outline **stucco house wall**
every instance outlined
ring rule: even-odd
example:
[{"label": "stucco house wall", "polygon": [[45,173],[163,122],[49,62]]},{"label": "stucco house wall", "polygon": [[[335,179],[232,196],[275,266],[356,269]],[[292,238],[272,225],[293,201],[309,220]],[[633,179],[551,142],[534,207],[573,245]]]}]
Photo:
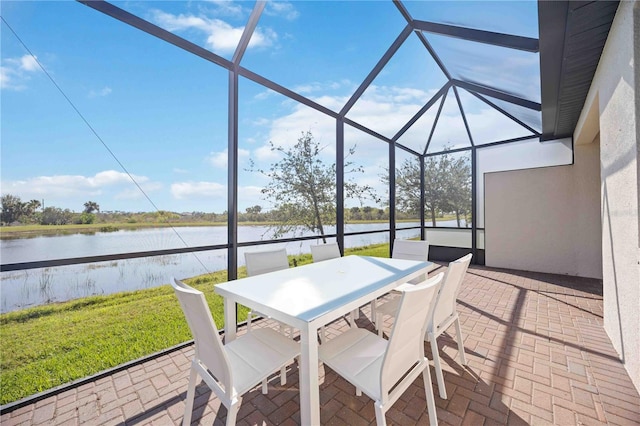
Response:
[{"label": "stucco house wall", "polygon": [[490,173],[485,174],[485,261],[488,266],[597,278],[602,278],[602,257],[601,244],[599,146],[597,142],[575,148],[575,165],[549,167]]},{"label": "stucco house wall", "polygon": [[640,79],[637,65],[640,60],[640,4],[636,1],[621,1],[619,6],[574,135],[574,141],[579,146],[592,140],[594,133],[599,132],[600,154],[603,282],[604,300],[604,326],[636,387],[640,389],[640,222],[638,214],[640,185],[639,170],[640,110]]}]

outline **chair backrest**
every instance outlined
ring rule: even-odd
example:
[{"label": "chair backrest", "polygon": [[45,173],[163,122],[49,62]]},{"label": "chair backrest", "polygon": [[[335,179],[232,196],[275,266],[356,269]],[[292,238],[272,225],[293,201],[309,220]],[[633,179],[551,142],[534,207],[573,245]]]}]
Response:
[{"label": "chair backrest", "polygon": [[417,362],[421,362],[424,358],[424,335],[426,331],[427,319],[432,307],[434,298],[442,282],[445,273],[441,272],[435,276],[414,286],[407,287],[403,290],[400,302],[383,361],[381,372],[381,395],[385,398],[392,388]]},{"label": "chair backrest", "polygon": [[341,257],[340,249],[337,243],[328,243],[324,244],[312,245],[310,246],[313,262],[317,262],[330,259]]},{"label": "chair backrest", "polygon": [[409,240],[395,239],[392,252],[392,258],[409,260],[426,261],[428,260],[429,245],[428,241],[418,240]]},{"label": "chair backrest", "polygon": [[472,257],[471,253],[449,263],[448,269],[442,285],[436,299],[433,315],[431,322],[434,329],[445,321],[456,312],[456,301],[459,291]]},{"label": "chair backrest", "polygon": [[195,356],[215,377],[223,386],[225,390],[230,392],[233,390],[230,364],[218,331],[203,293],[174,278],[171,284],[175,292],[183,311],[195,342]]},{"label": "chair backrest", "polygon": [[[392,258],[409,260],[424,261],[428,261],[429,243],[425,240],[409,240],[395,239],[392,254]],[[427,274],[424,274],[408,282],[412,284],[417,284],[422,282],[427,278]]]},{"label": "chair backrest", "polygon": [[253,276],[266,273],[289,268],[289,264],[286,249],[279,249],[275,250],[254,252],[245,252],[244,254],[246,266],[247,276]]}]

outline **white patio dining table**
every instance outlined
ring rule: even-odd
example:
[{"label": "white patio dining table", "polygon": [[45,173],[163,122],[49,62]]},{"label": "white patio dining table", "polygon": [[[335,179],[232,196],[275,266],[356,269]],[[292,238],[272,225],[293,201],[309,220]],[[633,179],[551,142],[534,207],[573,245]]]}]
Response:
[{"label": "white patio dining table", "polygon": [[317,332],[319,328],[385,294],[399,285],[426,273],[433,264],[429,262],[352,255],[227,282],[215,286],[215,291],[224,297],[225,325],[225,341],[232,341],[236,336],[236,303],[244,305],[300,330],[301,353],[299,369],[300,403],[301,422],[303,426],[320,425],[318,358],[318,343]]}]

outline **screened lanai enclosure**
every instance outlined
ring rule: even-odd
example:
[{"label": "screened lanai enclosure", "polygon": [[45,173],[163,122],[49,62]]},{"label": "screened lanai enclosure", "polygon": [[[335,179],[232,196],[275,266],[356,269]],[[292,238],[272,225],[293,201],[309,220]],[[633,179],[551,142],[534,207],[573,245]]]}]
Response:
[{"label": "screened lanai enclosure", "polygon": [[[397,237],[419,237],[430,240],[433,259],[447,260],[471,250],[477,263],[483,260],[483,174],[489,171],[566,164],[572,161],[571,140],[542,132],[537,2],[495,2],[479,11],[472,3],[398,2],[351,2],[326,5],[328,12],[321,14],[304,4],[258,2],[250,11],[245,3],[230,25],[236,35],[223,43],[206,36],[207,25],[216,27],[215,12],[203,4],[179,2],[90,2],[33,6],[31,19],[65,21],[73,41],[75,67],[85,75],[87,87],[94,69],[109,69],[109,76],[135,95],[133,100],[110,99],[111,86],[90,90],[89,99],[108,98],[108,104],[78,99],[64,81],[58,82],[52,70],[40,83],[46,91],[61,92],[51,98],[72,117],[76,113],[75,125],[83,131],[81,147],[73,144],[66,129],[50,129],[49,141],[60,141],[65,149],[80,150],[93,163],[83,175],[124,180],[121,196],[136,200],[129,211],[228,212],[228,232],[221,240],[191,242],[177,230],[158,246],[125,255],[103,252],[85,260],[78,250],[72,260],[40,263],[11,258],[4,270],[207,251],[222,249],[212,256],[225,256],[230,279],[237,275],[238,249],[257,243],[276,243],[303,235],[313,243],[320,235],[337,240],[344,249],[363,239],[351,237],[364,231],[350,223],[377,220],[365,232],[379,234],[370,241],[392,241]],[[316,178],[317,194],[278,186],[278,176],[268,169],[283,166],[283,155],[303,138],[317,149],[314,159],[329,176],[293,176],[301,181]],[[45,72],[47,63],[37,52],[56,40],[48,34],[32,40],[11,22],[12,6],[6,5],[3,26],[6,57],[32,53]],[[283,226],[258,237],[237,230],[243,215],[272,210],[269,219]],[[159,166],[154,173],[191,172],[171,184],[174,205],[155,195],[161,179],[149,175],[150,163]],[[61,160],[51,175],[74,175],[73,166]],[[309,212],[315,195],[323,196],[317,218]],[[3,191],[20,190],[31,182],[15,180]],[[33,112],[34,121],[57,120],[37,109]],[[95,50],[90,40],[106,40],[104,51]],[[33,198],[47,204],[46,185]],[[299,52],[300,63],[280,59]],[[8,155],[20,156],[18,147],[9,146]],[[289,4],[296,19],[287,16],[283,6]],[[178,67],[152,67],[156,60]],[[106,62],[112,51],[118,51],[115,63]],[[286,198],[274,196],[274,192],[288,190]],[[331,37],[320,36],[325,28],[331,28]],[[190,197],[200,199],[199,205],[187,201]],[[163,85],[170,69],[169,86]],[[289,37],[277,39],[278,31]],[[112,210],[103,202],[102,211]]]},{"label": "screened lanai enclosure", "polygon": [[[336,241],[342,252],[381,244],[388,256],[394,239],[419,238],[430,242],[429,260],[446,262],[473,252],[473,264],[485,264],[485,174],[502,171],[573,164],[574,160],[573,132],[588,89],[598,59],[618,2],[606,2],[570,12],[566,2],[448,2],[414,1],[294,2],[79,1],[75,2],[2,2],[2,313],[7,314],[57,302],[167,285],[171,276],[187,279],[225,271],[224,278],[232,281],[242,275],[243,252],[281,246],[300,263],[313,245]],[[11,236],[11,225],[51,224],[56,225],[101,224],[84,233],[58,231],[49,235]],[[572,32],[585,33],[599,31],[582,45],[573,39],[574,56],[557,54]],[[4,221],[12,199],[24,213]]]}]

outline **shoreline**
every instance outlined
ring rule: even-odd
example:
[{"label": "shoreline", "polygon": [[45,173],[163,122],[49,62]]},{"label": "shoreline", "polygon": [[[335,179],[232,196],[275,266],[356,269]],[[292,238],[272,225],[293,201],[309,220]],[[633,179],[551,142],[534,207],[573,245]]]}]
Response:
[{"label": "shoreline", "polygon": [[[0,239],[10,239],[29,238],[43,236],[68,235],[81,233],[88,234],[102,232],[116,232],[122,230],[130,230],[179,227],[223,227],[227,226],[227,222],[170,222],[142,223],[111,222],[105,223],[62,225],[30,225],[0,226]],[[240,222],[238,226],[266,226],[277,225],[275,222]],[[362,220],[360,221],[351,221],[345,224],[363,224],[384,223],[389,221],[383,220]],[[446,216],[441,218],[436,219],[437,222],[455,220],[455,216]],[[397,220],[396,223],[416,222],[420,219],[404,219],[402,220]],[[432,221],[425,221],[425,224],[430,224]]]}]

